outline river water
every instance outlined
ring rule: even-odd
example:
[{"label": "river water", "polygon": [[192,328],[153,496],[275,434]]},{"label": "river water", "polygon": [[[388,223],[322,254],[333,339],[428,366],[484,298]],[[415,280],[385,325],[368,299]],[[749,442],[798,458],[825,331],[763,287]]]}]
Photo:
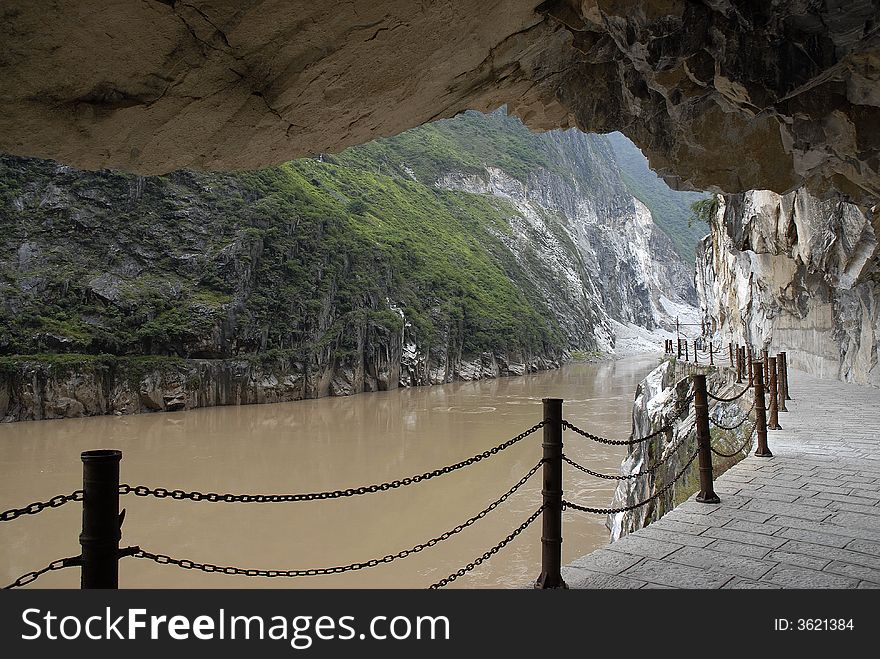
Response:
[{"label": "river water", "polygon": [[[558,370],[518,377],[277,404],[202,409],[171,413],[0,424],[0,511],[81,488],[80,451],[97,448],[122,449],[121,480],[126,483],[222,493],[293,493],[342,489],[402,478],[454,463],[506,441],[542,419],[542,397],[563,397],[565,418],[597,434],[624,439],[629,434],[634,387],[658,361],[651,355],[605,362],[570,364]],[[194,561],[251,568],[293,569],[343,565],[396,553],[433,538],[482,510],[524,475],[541,457],[541,431],[489,459],[427,482],[369,495],[303,503],[229,504],[124,496],[120,504],[127,509],[122,543]],[[540,506],[540,471],[507,501],[477,523],[436,546],[388,564],[343,574],[291,579],[273,579],[203,573],[126,557],[120,563],[121,587],[330,587],[425,587],[462,567],[506,536]],[[0,525],[0,586],[52,560],[79,554],[80,503],[70,504]],[[453,583],[450,587],[523,587],[540,572],[540,519],[494,557]],[[609,541],[604,518],[568,510],[564,515],[563,563],[600,547]],[[566,431],[566,454],[597,471],[616,474],[626,447],[596,444]],[[608,507],[616,482],[589,477],[565,466],[565,496],[585,506]],[[45,574],[37,586],[78,588],[80,570],[73,568]]]}]

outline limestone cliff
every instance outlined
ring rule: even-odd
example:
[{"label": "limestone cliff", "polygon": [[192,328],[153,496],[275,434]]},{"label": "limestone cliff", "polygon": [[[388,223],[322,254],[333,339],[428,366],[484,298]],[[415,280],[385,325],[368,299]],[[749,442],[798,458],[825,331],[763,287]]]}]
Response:
[{"label": "limestone cliff", "polygon": [[880,225],[857,207],[839,200],[820,201],[802,189],[783,196],[765,190],[723,197],[711,222],[711,233],[698,249],[696,281],[704,315],[713,324],[718,338],[787,352],[790,365],[818,375],[880,386],[880,369],[877,364],[880,339],[880,255],[877,238]]}]

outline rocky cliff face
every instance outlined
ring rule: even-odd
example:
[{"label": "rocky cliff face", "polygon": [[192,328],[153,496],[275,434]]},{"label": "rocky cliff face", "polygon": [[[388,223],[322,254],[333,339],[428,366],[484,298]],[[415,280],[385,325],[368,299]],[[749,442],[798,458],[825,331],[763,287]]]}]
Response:
[{"label": "rocky cliff face", "polygon": [[40,3],[12,0],[4,2],[0,149],[22,155],[46,157],[87,168],[115,167],[152,175],[181,168],[228,169],[273,165],[303,155],[333,151],[471,109],[489,111],[506,103],[534,129],[578,127],[586,131],[623,131],[645,150],[655,168],[694,188],[739,192],[763,187],[785,193],[804,183],[816,194],[837,189],[866,204],[880,199],[880,79],[877,0],[744,2],[731,0],[527,0],[483,1],[270,2],[265,0]]},{"label": "rocky cliff face", "polygon": [[294,162],[276,169],[216,176],[185,171],[153,178],[77,171],[54,163],[7,157],[0,160],[3,234],[0,238],[0,355],[0,408],[0,417],[10,420],[288,400],[519,374],[557,366],[573,351],[613,351],[615,322],[651,327],[670,320],[665,308],[694,298],[687,270],[644,206],[628,194],[605,138],[571,132],[534,135],[514,118],[471,114],[332,156]]},{"label": "rocky cliff face", "polygon": [[711,233],[698,250],[697,283],[704,315],[715,324],[715,333],[723,339],[769,348],[772,352],[786,350],[791,366],[822,376],[880,386],[878,351],[880,344],[880,252],[878,248],[879,224],[857,207],[839,200],[821,201],[802,190],[782,196],[763,190],[722,197],[717,214],[712,218]]}]

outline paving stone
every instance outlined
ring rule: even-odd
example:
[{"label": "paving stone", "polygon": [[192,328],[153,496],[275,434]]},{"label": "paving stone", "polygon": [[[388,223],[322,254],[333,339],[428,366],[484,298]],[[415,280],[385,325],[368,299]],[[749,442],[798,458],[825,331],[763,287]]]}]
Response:
[{"label": "paving stone", "polygon": [[680,512],[676,509],[663,516],[663,519],[668,519],[671,521],[678,521],[691,524],[702,525],[709,527],[714,526],[722,526],[730,521],[731,517],[708,515],[702,515]]},{"label": "paving stone", "polygon": [[626,571],[623,576],[656,584],[680,588],[717,589],[721,587],[731,579],[731,575],[714,572],[675,563],[648,559]]},{"label": "paving stone", "polygon": [[710,528],[702,535],[721,539],[766,547],[775,549],[786,543],[786,539],[778,538],[773,536],[734,530],[722,527],[720,528]]},{"label": "paving stone", "polygon": [[769,492],[792,496],[796,499],[805,495],[805,488],[789,487],[784,487],[776,485],[764,485],[760,490],[761,493],[765,494]]},{"label": "paving stone", "polygon": [[779,587],[773,584],[766,582],[758,582],[740,578],[741,577],[735,577],[723,586],[722,589],[778,589]]},{"label": "paving stone", "polygon": [[714,489],[719,496],[726,495],[735,495],[742,491],[740,484],[726,483],[715,481],[714,485]]},{"label": "paving stone", "polygon": [[817,531],[794,528],[785,528],[776,535],[779,537],[783,537],[788,539],[801,541],[815,544],[824,545],[841,548],[845,547],[850,540],[848,537],[821,532]]},{"label": "paving stone", "polygon": [[664,515],[661,519],[644,528],[660,528],[666,531],[675,532],[692,535],[698,535],[705,531],[709,526],[698,524],[692,524],[685,522],[676,521],[671,519],[670,515]]},{"label": "paving stone", "polygon": [[880,516],[880,506],[870,506],[837,501],[829,501],[827,508],[834,511],[841,511],[854,512],[876,516]]},{"label": "paving stone", "polygon": [[735,519],[733,519],[722,528],[727,529],[767,535],[772,535],[782,530],[782,527],[766,523],[758,523]]},{"label": "paving stone", "polygon": [[571,567],[584,568],[594,571],[610,574],[618,574],[641,561],[644,556],[627,553],[620,551],[612,551],[606,548],[598,550],[571,563]]},{"label": "paving stone", "polygon": [[650,558],[662,558],[682,547],[682,545],[653,539],[632,534],[629,534],[608,546],[607,549],[614,552],[624,552],[627,554]]},{"label": "paving stone", "polygon": [[567,585],[572,589],[637,589],[644,586],[645,582],[639,581],[616,575],[603,573],[575,567],[563,567],[561,573]]},{"label": "paving stone", "polygon": [[869,540],[856,539],[849,542],[846,546],[846,548],[852,551],[860,552],[875,556],[880,555],[880,542],[869,541]]},{"label": "paving stone", "polygon": [[828,511],[829,509],[829,505],[834,502],[830,500],[819,498],[812,493],[807,493],[807,496],[800,497],[791,503],[797,505],[801,505],[814,507]]},{"label": "paving stone", "polygon": [[705,538],[699,535],[688,535],[690,534],[674,531],[668,531],[661,527],[656,527],[656,523],[638,531],[638,536],[664,541],[676,543],[687,546],[705,547],[707,545],[715,541],[711,538]]},{"label": "paving stone", "polygon": [[786,551],[826,558],[830,560],[841,561],[864,566],[870,568],[880,570],[880,556],[857,552],[848,549],[844,549],[791,540],[782,549]]},{"label": "paving stone", "polygon": [[847,527],[854,527],[863,528],[871,530],[876,529],[880,530],[880,525],[877,520],[876,516],[850,512],[835,512],[827,519],[831,523]]},{"label": "paving stone", "polygon": [[880,585],[880,570],[841,561],[833,561],[824,569],[827,572],[838,574],[858,579]]},{"label": "paving stone", "polygon": [[828,558],[823,558],[784,551],[785,545],[779,550],[772,551],[765,556],[766,560],[782,563],[791,564],[815,570],[821,570],[831,562]]},{"label": "paving stone", "polygon": [[859,580],[851,578],[808,569],[788,564],[779,564],[762,577],[762,581],[773,583],[786,588],[812,589],[816,588],[833,589],[841,589],[854,588],[858,586]]},{"label": "paving stone", "polygon": [[770,550],[766,547],[718,539],[714,539],[710,544],[705,546],[709,549],[723,553],[744,556],[755,558],[763,558]]},{"label": "paving stone", "polygon": [[811,507],[787,503],[753,500],[745,508],[749,510],[779,515],[783,515],[813,521],[822,521],[831,515],[831,511],[825,511]]},{"label": "paving stone", "polygon": [[863,581],[858,584],[858,589],[876,589],[880,588],[880,584],[869,582]]},{"label": "paving stone", "polygon": [[719,572],[751,579],[758,579],[774,567],[774,563],[767,563],[758,559],[723,553],[709,549],[692,547],[685,547],[666,557],[667,561],[678,563],[715,572]]},{"label": "paving stone", "polygon": [[845,495],[837,493],[825,492],[819,492],[814,495],[816,499],[822,499],[869,506],[875,506],[880,503],[880,499],[858,496],[853,494]]},{"label": "paving stone", "polygon": [[880,541],[880,529],[877,530],[850,528],[831,523],[829,521],[817,522],[795,518],[780,516],[775,516],[770,521],[775,524],[792,528],[797,528],[831,534],[840,535],[849,539],[862,539],[872,541]]}]

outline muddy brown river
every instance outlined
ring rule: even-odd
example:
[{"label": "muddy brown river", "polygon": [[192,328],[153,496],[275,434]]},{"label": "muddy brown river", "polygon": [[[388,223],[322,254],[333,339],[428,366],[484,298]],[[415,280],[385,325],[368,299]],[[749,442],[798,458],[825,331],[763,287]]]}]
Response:
[{"label": "muddy brown river", "polygon": [[[0,424],[0,511],[81,488],[80,451],[98,448],[122,449],[122,482],[218,493],[293,493],[342,489],[397,479],[451,464],[495,446],[540,421],[543,397],[563,397],[565,418],[596,433],[623,439],[629,434],[634,387],[658,361],[653,355],[592,364],[571,364],[559,370],[520,377],[277,404],[199,409],[185,412]],[[198,502],[124,496],[120,504],[127,509],[122,544],[205,563],[266,569],[301,569],[363,562],[407,549],[443,533],[488,506],[541,459],[540,431],[489,459],[430,481],[368,495],[304,503],[242,504]],[[120,586],[138,588],[292,587],[296,588],[425,587],[472,561],[514,529],[541,504],[539,473],[508,500],[477,523],[436,546],[388,564],[338,575],[277,579],[208,574],[126,557],[120,564]],[[53,560],[79,554],[80,503],[0,524],[0,586]],[[494,557],[449,586],[481,588],[522,587],[540,572],[540,519]],[[564,517],[564,563],[608,543],[605,518],[567,510]],[[626,448],[591,443],[567,431],[565,453],[600,472],[616,473]],[[565,496],[585,505],[606,507],[616,482],[592,478],[565,467]],[[79,587],[79,569],[72,568],[46,574],[33,587]]]}]

